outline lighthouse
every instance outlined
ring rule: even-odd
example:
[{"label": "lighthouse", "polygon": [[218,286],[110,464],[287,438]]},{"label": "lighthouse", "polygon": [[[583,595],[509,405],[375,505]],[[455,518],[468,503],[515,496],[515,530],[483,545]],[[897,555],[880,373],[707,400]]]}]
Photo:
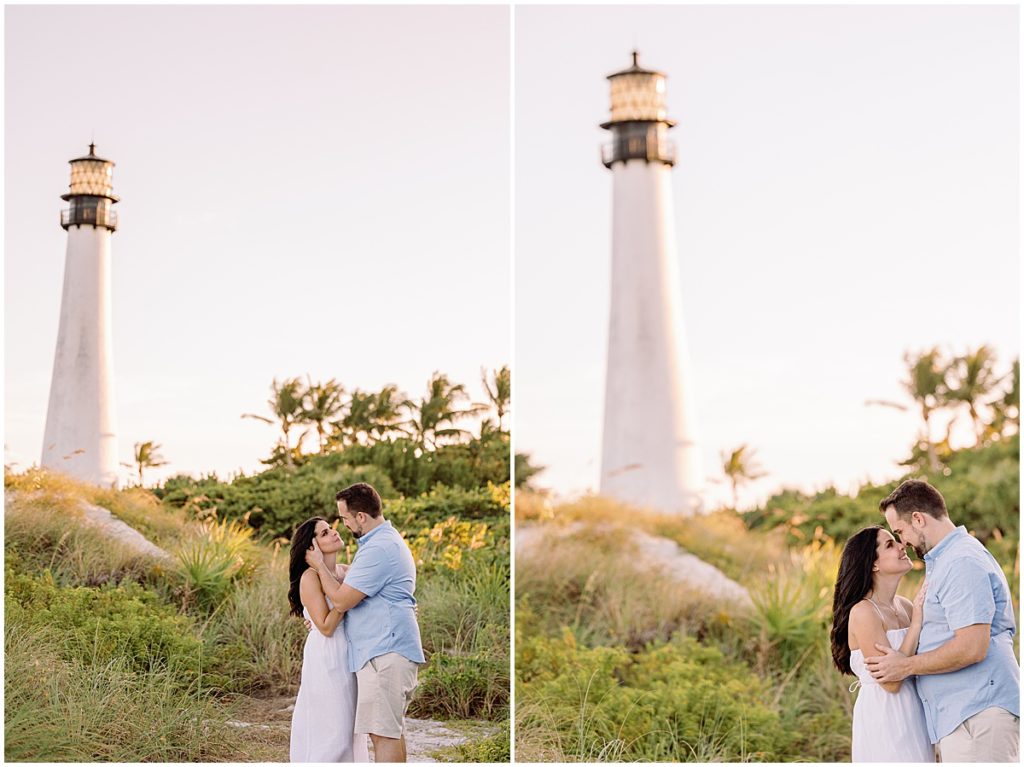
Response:
[{"label": "lighthouse", "polygon": [[60,225],[68,233],[59,326],[46,422],[41,465],[96,485],[111,486],[117,483],[118,456],[113,386],[111,306],[111,236],[117,227],[117,214],[112,207],[119,199],[113,194],[112,177],[114,163],[96,156],[94,144],[90,144],[88,155],[71,160],[70,188],[62,197],[70,206],[61,212]]},{"label": "lighthouse", "polygon": [[610,75],[611,118],[600,126],[611,132],[611,142],[602,147],[602,163],[611,170],[613,190],[611,295],[600,489],[601,494],[666,513],[692,514],[701,510],[703,471],[690,403],[692,378],[688,372],[673,214],[671,174],[675,161],[675,148],[667,133],[676,124],[666,116],[665,74],[640,67],[634,50],[631,67]]}]

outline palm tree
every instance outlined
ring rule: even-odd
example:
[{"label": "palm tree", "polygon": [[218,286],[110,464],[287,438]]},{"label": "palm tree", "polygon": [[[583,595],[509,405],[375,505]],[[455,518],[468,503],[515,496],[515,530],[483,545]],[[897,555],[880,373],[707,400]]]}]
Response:
[{"label": "palm tree", "polygon": [[345,406],[342,397],[345,389],[333,378],[324,383],[313,383],[307,374],[309,385],[303,395],[303,406],[300,418],[304,422],[314,425],[318,437],[319,451],[323,453],[327,440],[327,425],[330,420],[336,418]]},{"label": "palm tree", "polygon": [[391,433],[407,434],[402,425],[403,410],[407,399],[395,384],[389,384],[374,395],[371,405],[371,417],[370,436],[376,441],[382,440]]},{"label": "palm tree", "polygon": [[150,441],[140,443],[134,443],[134,461],[138,471],[139,485],[143,486],[143,473],[145,468],[156,468],[168,464],[158,452],[161,447],[160,444]]},{"label": "palm tree", "polygon": [[501,431],[503,427],[503,416],[508,410],[511,398],[511,378],[509,366],[507,365],[493,371],[489,377],[487,369],[481,369],[481,378],[488,399],[495,408],[498,418],[498,430]]},{"label": "palm tree", "polygon": [[1020,426],[1020,393],[1019,389],[1020,381],[1020,364],[1018,357],[1013,363],[1009,376],[1009,386],[999,397],[988,403],[993,415],[991,422],[986,425],[986,438],[1000,439],[1007,431],[1007,426],[1011,426],[1015,429],[1009,433],[1019,432]]},{"label": "palm tree", "polygon": [[427,395],[418,401],[408,400],[403,404],[410,410],[411,418],[404,423],[409,427],[413,437],[424,450],[428,447],[434,450],[441,439],[453,438],[457,441],[469,432],[454,426],[456,421],[481,412],[485,406],[475,405],[458,410],[458,405],[470,399],[463,384],[452,384],[446,375],[436,371],[429,380],[427,387]]},{"label": "palm tree", "polygon": [[[373,393],[355,389],[351,393],[342,418],[335,423],[341,443],[353,445],[369,441],[369,437],[374,425],[373,416],[375,397]],[[360,440],[360,435],[366,435],[366,440]]]},{"label": "palm tree", "polygon": [[[929,467],[933,471],[938,470],[939,463],[932,437],[932,427],[931,418],[935,411],[947,405],[948,393],[946,379],[949,364],[936,346],[916,355],[910,352],[904,353],[904,360],[908,368],[908,378],[902,381],[902,385],[917,405],[922,421],[918,442],[919,449],[923,448],[927,455]],[[907,405],[885,400],[866,400],[866,404],[880,405],[904,411],[909,409]]]},{"label": "palm tree", "polygon": [[994,350],[985,344],[954,359],[949,369],[948,397],[950,402],[961,403],[966,406],[974,427],[977,443],[981,444],[984,434],[984,425],[981,420],[979,409],[983,402],[1000,383],[1003,377],[995,373],[996,356]]},{"label": "palm tree", "polygon": [[[290,443],[290,432],[293,426],[302,421],[304,393],[301,380],[297,378],[286,379],[279,384],[276,378],[272,382],[272,397],[268,399],[267,404],[273,415],[272,418],[250,413],[242,414],[241,418],[251,418],[272,425],[279,424],[282,433],[279,442],[281,450],[274,453],[283,456],[284,464],[292,465],[294,456]],[[297,448],[301,446],[304,434],[300,436]]]},{"label": "palm tree", "polygon": [[755,450],[748,450],[748,445],[744,444],[735,449],[730,453],[721,453],[723,464],[723,471],[731,484],[734,510],[738,507],[738,490],[739,486],[763,477],[766,473],[759,471],[760,467],[756,465],[754,458]]}]

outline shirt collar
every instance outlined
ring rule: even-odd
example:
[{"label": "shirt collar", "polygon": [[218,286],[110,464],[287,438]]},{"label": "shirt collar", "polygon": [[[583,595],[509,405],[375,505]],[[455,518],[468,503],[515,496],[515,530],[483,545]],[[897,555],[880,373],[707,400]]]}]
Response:
[{"label": "shirt collar", "polygon": [[360,537],[358,540],[359,545],[361,546],[380,530],[386,527],[391,528],[391,523],[386,520],[369,532]]},{"label": "shirt collar", "polygon": [[968,535],[967,528],[963,525],[959,525],[955,530],[950,533],[936,546],[925,555],[925,562],[932,562],[936,560],[939,555],[952,544],[953,540]]}]

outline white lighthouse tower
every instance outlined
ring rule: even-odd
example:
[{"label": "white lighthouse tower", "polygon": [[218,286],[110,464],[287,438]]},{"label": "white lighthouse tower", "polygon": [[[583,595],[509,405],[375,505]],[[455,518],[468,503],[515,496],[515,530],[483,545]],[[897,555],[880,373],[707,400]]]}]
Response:
[{"label": "white lighthouse tower", "polygon": [[634,50],[632,66],[609,76],[611,87],[611,116],[601,127],[611,131],[612,142],[602,148],[602,161],[613,174],[612,283],[600,492],[629,503],[671,513],[692,514],[702,509],[703,468],[695,433],[695,421],[687,402],[690,382],[681,307],[680,284],[674,227],[671,171],[675,161],[675,147],[666,134],[675,123],[666,116],[665,74],[641,68]]},{"label": "white lighthouse tower", "polygon": [[41,463],[43,467],[64,473],[97,485],[110,486],[117,483],[118,456],[113,385],[111,307],[111,236],[117,225],[117,215],[111,206],[119,200],[113,195],[112,174],[114,163],[96,156],[94,144],[90,144],[89,155],[71,160],[70,189],[62,197],[71,207],[61,212],[61,225],[68,233],[61,310]]}]

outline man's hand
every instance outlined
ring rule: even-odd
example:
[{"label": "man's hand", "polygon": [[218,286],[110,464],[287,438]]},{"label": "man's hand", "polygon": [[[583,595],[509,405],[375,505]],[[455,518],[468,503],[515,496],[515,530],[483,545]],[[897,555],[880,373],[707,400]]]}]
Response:
[{"label": "man's hand", "polygon": [[874,647],[884,655],[865,659],[865,664],[872,676],[880,683],[900,682],[911,675],[910,660],[902,653],[890,647],[878,644]]},{"label": "man's hand", "polygon": [[306,552],[305,557],[307,564],[314,569],[318,569],[324,565],[324,560],[323,555],[319,548],[317,541],[314,539],[311,546]]},{"label": "man's hand", "polygon": [[311,631],[313,627],[313,623],[309,620],[304,618],[304,622],[308,631]]}]

